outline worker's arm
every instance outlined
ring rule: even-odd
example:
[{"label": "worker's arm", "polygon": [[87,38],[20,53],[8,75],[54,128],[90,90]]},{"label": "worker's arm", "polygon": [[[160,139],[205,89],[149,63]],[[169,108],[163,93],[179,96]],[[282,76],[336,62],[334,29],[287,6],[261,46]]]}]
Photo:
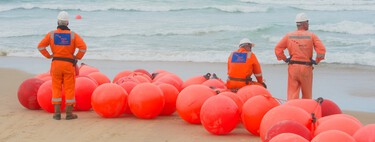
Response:
[{"label": "worker's arm", "polygon": [[76,55],[75,54],[76,59],[80,59],[78,60],[82,59],[86,52],[87,48],[86,44],[85,43],[81,37],[77,34],[75,32],[75,37],[74,41],[75,39],[75,44],[78,49],[78,51]]},{"label": "worker's arm", "polygon": [[326,49],[324,45],[318,37],[314,34],[313,34],[312,38],[314,46],[314,48],[316,52],[317,56],[316,54],[316,63],[318,63],[322,60],[324,60],[326,51]]},{"label": "worker's arm", "polygon": [[277,60],[281,60],[286,61],[287,58],[285,54],[284,55],[284,51],[287,47],[287,43],[288,37],[287,35],[283,37],[275,47],[275,54],[277,58]]},{"label": "worker's arm", "polygon": [[52,54],[51,56],[50,54],[47,50],[46,48],[50,45],[50,33],[48,33],[40,42],[37,47],[40,53],[45,57],[49,59],[52,58]]}]

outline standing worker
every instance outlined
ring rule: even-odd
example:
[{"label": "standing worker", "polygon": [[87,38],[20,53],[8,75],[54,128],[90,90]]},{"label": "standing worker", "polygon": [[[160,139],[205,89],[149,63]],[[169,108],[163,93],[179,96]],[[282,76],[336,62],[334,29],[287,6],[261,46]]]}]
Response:
[{"label": "standing worker", "polygon": [[[252,47],[256,45],[248,39],[246,38],[245,38],[240,41],[239,45],[239,49],[237,49],[237,51],[231,53],[228,59],[228,63],[227,67],[228,69],[228,73],[227,88],[235,92],[239,89],[247,85],[261,85],[267,88],[266,85],[263,80],[262,74],[261,67],[256,56],[255,55],[252,51]],[[257,82],[252,81],[252,77],[253,73],[256,78]]]},{"label": "standing worker", "polygon": [[[318,63],[325,58],[325,54],[326,50],[325,47],[319,38],[313,33],[308,31],[309,27],[309,20],[305,13],[298,13],[295,20],[297,26],[297,30],[292,32],[287,33],[275,47],[275,53],[278,60],[282,60],[289,64],[288,67],[288,79],[287,100],[298,99],[300,90],[302,91],[302,99],[312,99],[313,65]],[[287,58],[283,51],[287,48],[290,56],[291,57]],[[313,60],[313,48],[316,52],[316,56],[315,60]]]},{"label": "standing worker", "polygon": [[[52,103],[54,107],[55,112],[52,119],[61,120],[61,113],[60,109],[62,100],[61,96],[62,88],[64,89],[66,102],[66,120],[75,119],[79,117],[77,115],[72,113],[73,107],[75,103],[75,77],[76,73],[75,68],[77,61],[78,60],[82,59],[86,51],[86,45],[82,38],[76,33],[72,31],[67,27],[69,23],[68,17],[68,13],[62,10],[58,15],[57,30],[52,31],[47,34],[38,45],[38,49],[41,53],[45,57],[52,60],[50,72],[52,77]],[[51,55],[46,49],[49,45],[53,54]],[[76,55],[74,55],[77,47],[79,49]]]}]

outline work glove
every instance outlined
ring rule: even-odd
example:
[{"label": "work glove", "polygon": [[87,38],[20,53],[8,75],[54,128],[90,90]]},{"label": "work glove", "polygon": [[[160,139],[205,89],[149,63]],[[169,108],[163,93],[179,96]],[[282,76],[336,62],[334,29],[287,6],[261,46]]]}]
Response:
[{"label": "work glove", "polygon": [[267,86],[264,82],[262,83],[263,87],[267,89]]},{"label": "work glove", "polygon": [[317,62],[315,61],[316,60],[310,59],[312,64],[315,65],[317,65]]}]

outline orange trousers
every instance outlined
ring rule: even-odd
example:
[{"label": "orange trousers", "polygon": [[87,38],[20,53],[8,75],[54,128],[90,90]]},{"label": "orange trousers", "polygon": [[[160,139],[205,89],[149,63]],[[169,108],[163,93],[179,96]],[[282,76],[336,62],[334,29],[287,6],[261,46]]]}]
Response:
[{"label": "orange trousers", "polygon": [[56,60],[51,63],[52,88],[52,104],[61,104],[62,100],[62,90],[64,90],[65,95],[66,105],[74,105],[75,103],[75,67],[69,62]]},{"label": "orange trousers", "polygon": [[295,99],[299,99],[299,94],[301,90],[302,92],[302,98],[305,99],[312,99],[312,93],[313,73],[313,67],[311,66],[296,64],[289,64],[288,67],[288,79],[287,100]]}]

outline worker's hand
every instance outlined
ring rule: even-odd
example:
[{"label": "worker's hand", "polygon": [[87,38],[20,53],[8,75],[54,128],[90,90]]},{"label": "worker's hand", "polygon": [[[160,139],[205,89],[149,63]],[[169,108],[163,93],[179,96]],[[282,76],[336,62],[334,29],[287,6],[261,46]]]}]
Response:
[{"label": "worker's hand", "polygon": [[311,63],[314,65],[317,65],[317,62],[315,60],[311,59]]},{"label": "worker's hand", "polygon": [[291,58],[290,57],[286,59],[285,62],[288,63],[289,63]]},{"label": "worker's hand", "polygon": [[267,86],[264,82],[262,83],[263,87],[267,89]]}]

